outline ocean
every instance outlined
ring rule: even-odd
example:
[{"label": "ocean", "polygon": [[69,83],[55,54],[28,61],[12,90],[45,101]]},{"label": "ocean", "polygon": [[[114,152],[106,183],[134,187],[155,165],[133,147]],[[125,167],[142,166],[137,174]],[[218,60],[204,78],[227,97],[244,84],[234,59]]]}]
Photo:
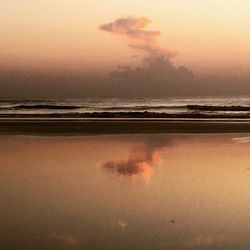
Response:
[{"label": "ocean", "polygon": [[214,119],[218,118],[223,119],[250,119],[250,97],[220,97],[204,97],[202,98],[131,98],[127,99],[123,98],[105,98],[72,99],[58,100],[54,99],[48,100],[0,100],[0,118],[22,118],[27,117],[32,118],[58,118],[116,118],[181,118],[198,118]]}]

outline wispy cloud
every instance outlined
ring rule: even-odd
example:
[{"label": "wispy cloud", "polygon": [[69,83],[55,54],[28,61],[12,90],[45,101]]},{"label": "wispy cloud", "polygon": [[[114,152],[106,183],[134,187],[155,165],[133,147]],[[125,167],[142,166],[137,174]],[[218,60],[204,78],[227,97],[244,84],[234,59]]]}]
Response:
[{"label": "wispy cloud", "polygon": [[100,30],[108,32],[114,35],[118,35],[123,37],[127,39],[129,43],[128,46],[133,49],[141,51],[147,52],[149,57],[152,58],[163,56],[169,57],[175,54],[165,49],[165,50],[160,47],[157,40],[158,36],[160,36],[161,32],[153,30],[144,30],[151,22],[150,18],[144,17],[138,17],[128,16],[130,17],[119,18],[110,23],[104,24],[100,26]]}]

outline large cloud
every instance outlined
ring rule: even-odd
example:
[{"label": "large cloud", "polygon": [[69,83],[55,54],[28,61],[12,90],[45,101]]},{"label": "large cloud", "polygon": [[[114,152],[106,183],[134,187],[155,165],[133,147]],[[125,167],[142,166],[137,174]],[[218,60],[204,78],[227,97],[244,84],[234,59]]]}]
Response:
[{"label": "large cloud", "polygon": [[130,48],[139,52],[143,52],[143,62],[144,66],[133,69],[129,67],[124,67],[115,71],[110,75],[112,76],[111,81],[113,85],[118,86],[127,96],[129,91],[132,96],[137,95],[141,90],[141,95],[155,95],[155,92],[166,93],[173,91],[178,92],[180,85],[190,84],[192,77],[192,73],[186,68],[182,66],[178,67],[174,66],[171,60],[172,56],[175,54],[167,49],[163,49],[158,43],[157,39],[161,32],[152,30],[144,30],[152,21],[146,17],[126,17],[117,19],[110,23],[101,25],[100,30],[110,33],[114,35],[126,38]]},{"label": "large cloud", "polygon": [[125,18],[120,18],[110,23],[101,25],[100,28],[101,30],[117,35],[123,36],[127,38],[131,44],[129,44],[130,47],[137,50],[143,50],[147,52],[152,56],[160,55],[162,52],[158,45],[156,38],[162,33],[159,31],[148,31],[143,29],[148,26],[151,22],[150,18],[144,17],[127,17]]},{"label": "large cloud", "polygon": [[149,58],[155,58],[165,56],[163,57],[169,58],[176,54],[166,49],[161,48],[158,43],[157,38],[161,35],[161,31],[149,30],[144,30],[151,22],[150,18],[144,17],[135,17],[131,16],[129,17],[119,18],[110,23],[101,25],[100,30],[108,32],[114,35],[118,35],[123,37],[127,39],[129,43],[128,46],[134,50],[143,51],[148,53]]}]

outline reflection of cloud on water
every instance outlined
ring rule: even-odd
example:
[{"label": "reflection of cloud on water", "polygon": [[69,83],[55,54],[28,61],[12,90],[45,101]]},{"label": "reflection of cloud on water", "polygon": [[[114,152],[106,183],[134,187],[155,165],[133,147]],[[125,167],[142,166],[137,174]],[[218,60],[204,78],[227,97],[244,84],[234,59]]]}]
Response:
[{"label": "reflection of cloud on water", "polygon": [[233,138],[232,140],[237,143],[242,143],[242,144],[246,143],[250,143],[250,137],[239,137],[237,138]]},{"label": "reflection of cloud on water", "polygon": [[128,225],[127,221],[123,220],[119,220],[118,219],[117,224],[119,227],[120,228],[124,230],[125,229],[129,226]]},{"label": "reflection of cloud on water", "polygon": [[60,242],[67,247],[68,247],[69,250],[73,250],[78,249],[79,245],[80,245],[80,241],[79,240],[76,236],[67,234],[61,234],[53,233],[55,234],[51,234],[51,238],[55,239],[56,241]]},{"label": "reflection of cloud on water", "polygon": [[190,248],[195,249],[200,248],[198,249],[206,248],[213,249],[216,245],[225,241],[226,239],[227,238],[223,235],[199,235],[201,236],[194,237],[191,241],[186,244],[187,247],[192,247]]},{"label": "reflection of cloud on water", "polygon": [[149,136],[142,140],[143,144],[134,147],[130,157],[126,160],[114,161],[110,161],[103,164],[102,167],[106,169],[124,176],[142,176],[147,177],[151,175],[153,170],[153,166],[159,159],[158,155],[159,151],[163,150],[166,145],[166,139],[155,136]]},{"label": "reflection of cloud on water", "polygon": [[129,159],[128,161],[120,162],[108,162],[104,164],[103,163],[103,167],[109,170],[114,171],[120,174],[125,176],[129,176],[138,175],[149,171],[150,173],[150,166],[147,162],[143,160],[133,159]]}]

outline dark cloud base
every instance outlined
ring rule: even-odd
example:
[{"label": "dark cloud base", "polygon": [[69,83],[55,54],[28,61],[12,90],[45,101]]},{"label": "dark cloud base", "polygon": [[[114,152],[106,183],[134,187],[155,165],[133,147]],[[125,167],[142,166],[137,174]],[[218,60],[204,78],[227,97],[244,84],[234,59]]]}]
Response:
[{"label": "dark cloud base", "polygon": [[174,69],[170,66],[159,65],[155,64],[145,67],[139,67],[135,69],[128,68],[115,71],[109,76],[99,76],[87,75],[83,73],[59,72],[54,73],[50,72],[26,72],[9,70],[0,72],[0,98],[10,98],[14,99],[23,98],[29,99],[36,98],[68,98],[115,97],[126,98],[133,97],[137,98],[154,97],[184,97],[189,96],[193,97],[198,96],[225,96],[246,95],[250,94],[250,76],[228,76],[224,77],[220,76],[197,76],[192,74],[185,68]]}]

